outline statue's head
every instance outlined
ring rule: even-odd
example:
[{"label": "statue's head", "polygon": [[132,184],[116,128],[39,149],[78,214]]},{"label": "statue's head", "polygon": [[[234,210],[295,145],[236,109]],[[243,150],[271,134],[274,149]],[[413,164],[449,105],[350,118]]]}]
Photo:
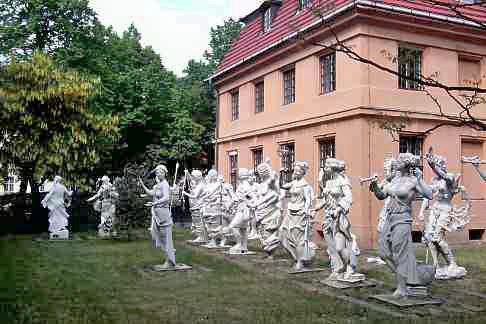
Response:
[{"label": "statue's head", "polygon": [[411,153],[400,153],[396,161],[397,162],[392,163],[392,167],[396,167],[396,170],[401,172],[403,174],[401,175],[406,175],[410,174],[411,169],[416,167],[420,165],[420,157],[415,155]]},{"label": "statue's head", "polygon": [[109,177],[105,175],[105,176],[102,177],[101,180],[103,184],[107,184],[111,182],[110,181]]},{"label": "statue's head", "polygon": [[309,167],[307,162],[303,161],[296,161],[294,164],[293,179],[298,180],[304,177],[307,172]]},{"label": "statue's head", "polygon": [[196,169],[191,172],[191,179],[197,183],[201,182],[203,180],[203,176],[201,171]]},{"label": "statue's head", "polygon": [[61,183],[62,181],[62,177],[57,175],[57,176],[54,177],[54,183]]},{"label": "statue's head", "polygon": [[266,161],[258,165],[256,171],[260,179],[265,179],[269,177],[271,173],[271,170],[270,161]]},{"label": "statue's head", "polygon": [[207,175],[208,181],[212,182],[217,181],[218,174],[216,170],[213,169],[209,170],[209,171]]},{"label": "statue's head", "polygon": [[161,165],[163,164],[159,165],[154,169],[154,172],[157,178],[161,179],[165,179],[166,176],[168,172],[168,170],[165,165]]},{"label": "statue's head", "polygon": [[338,173],[342,172],[346,170],[346,164],[344,161],[333,158],[327,158],[325,164],[324,170],[325,172]]}]

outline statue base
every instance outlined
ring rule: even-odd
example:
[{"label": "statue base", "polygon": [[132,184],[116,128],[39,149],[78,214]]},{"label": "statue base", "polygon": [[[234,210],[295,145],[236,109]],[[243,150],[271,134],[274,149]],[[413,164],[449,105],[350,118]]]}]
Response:
[{"label": "statue base", "polygon": [[229,246],[225,246],[210,244],[204,244],[199,246],[209,249],[226,249],[231,247]]},{"label": "statue base", "polygon": [[353,282],[344,281],[329,279],[330,278],[320,281],[320,283],[324,284],[330,287],[338,289],[360,288],[372,287],[376,286],[376,284],[370,281],[364,280]]},{"label": "statue base", "polygon": [[179,271],[185,271],[192,270],[192,266],[190,266],[183,264],[178,264],[173,267],[166,267],[162,265],[157,265],[153,266],[153,270],[157,272]]},{"label": "statue base", "polygon": [[187,240],[186,243],[194,246],[200,246],[204,244],[206,244],[209,242],[205,241],[189,240]]},{"label": "statue base", "polygon": [[232,250],[234,251],[228,250],[230,251],[226,251],[223,253],[230,255],[242,255],[240,256],[247,255],[255,255],[256,253],[256,252],[245,250],[237,250],[239,251]]},{"label": "statue base", "polygon": [[60,231],[55,232],[51,232],[49,235],[50,240],[69,240],[69,231],[65,229]]},{"label": "statue base", "polygon": [[440,267],[436,269],[435,278],[439,280],[458,279],[460,279],[466,276],[467,272],[467,270],[463,267],[455,266],[453,267],[447,266],[443,267]]},{"label": "statue base", "polygon": [[326,269],[324,268],[302,268],[304,269],[295,270],[295,269],[288,272],[288,274],[300,274],[304,273],[319,272],[326,271]]},{"label": "statue base", "polygon": [[414,306],[433,305],[439,305],[445,302],[441,299],[429,297],[420,297],[414,296],[396,297],[391,294],[383,294],[381,295],[375,295],[370,297],[389,304],[391,304],[400,307],[410,307]]},{"label": "statue base", "polygon": [[343,282],[352,283],[356,283],[362,281],[364,281],[366,278],[364,274],[358,273],[346,274],[345,272],[344,276],[338,278],[337,280]]}]

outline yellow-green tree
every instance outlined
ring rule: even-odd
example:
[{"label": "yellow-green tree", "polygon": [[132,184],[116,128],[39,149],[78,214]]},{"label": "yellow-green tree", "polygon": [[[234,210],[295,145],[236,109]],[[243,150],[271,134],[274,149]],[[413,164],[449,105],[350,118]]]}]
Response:
[{"label": "yellow-green tree", "polygon": [[38,52],[26,60],[11,59],[8,64],[0,65],[0,128],[0,163],[4,165],[14,165],[30,182],[33,194],[38,192],[38,184],[48,176],[59,174],[65,178],[69,184],[82,188],[87,185],[87,176],[98,159],[98,149],[101,139],[114,140],[118,133],[118,118],[115,116],[95,114],[89,108],[89,102],[99,92],[99,81],[76,72],[60,69],[48,55]]}]

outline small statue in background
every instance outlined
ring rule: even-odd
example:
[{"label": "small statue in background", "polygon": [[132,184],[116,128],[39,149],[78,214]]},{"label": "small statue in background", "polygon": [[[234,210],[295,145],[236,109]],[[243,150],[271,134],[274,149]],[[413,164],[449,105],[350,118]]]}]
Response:
[{"label": "small statue in background", "polygon": [[267,254],[269,258],[272,258],[272,254],[275,249],[279,247],[280,243],[279,229],[280,227],[282,215],[282,209],[280,196],[279,179],[278,173],[273,171],[268,161],[267,161],[257,166],[257,172],[261,182],[257,187],[257,197],[251,202],[251,206],[254,210],[255,214],[255,225],[261,243],[264,250]]},{"label": "small statue in background", "polygon": [[[446,164],[446,160],[443,156],[434,155],[431,148],[425,157],[430,167],[434,171],[435,175],[432,179],[431,187],[433,192],[435,203],[430,207],[430,200],[424,199],[420,214],[419,219],[424,220],[426,211],[429,211],[424,231],[424,240],[431,252],[433,263],[436,268],[436,279],[442,279],[459,278],[465,276],[467,272],[464,267],[459,267],[456,262],[453,253],[446,240],[446,233],[456,231],[463,230],[470,220],[469,212],[471,205],[469,198],[464,206],[453,206],[452,201],[455,194],[462,192],[467,198],[464,188],[459,185],[460,174],[456,174],[447,172]],[[439,256],[443,257],[447,263],[448,267],[439,267]]]},{"label": "small statue in background", "polygon": [[[208,236],[206,227],[202,216],[203,212],[204,197],[205,191],[205,184],[203,176],[201,171],[197,170],[193,170],[189,176],[190,178],[189,182],[191,187],[191,192],[189,193],[183,191],[183,195],[187,196],[189,199],[189,203],[192,220],[192,226],[191,224],[192,231],[196,236],[196,238],[190,242],[195,243],[208,243]],[[185,173],[187,178],[189,172],[186,169]]]},{"label": "small statue in background", "polygon": [[[235,215],[237,210],[238,204],[238,200],[234,191],[232,185],[224,182],[224,178],[220,175],[220,181],[222,184],[222,210],[221,229],[223,229],[228,226],[229,226]],[[220,232],[220,236],[221,240],[220,243],[220,247],[228,247],[227,243],[229,239],[234,236],[230,233],[224,233]]]},{"label": "small statue in background", "polygon": [[308,166],[307,162],[302,162],[298,161],[294,163],[294,169],[291,182],[280,185],[282,189],[288,191],[289,199],[287,208],[288,212],[284,218],[280,228],[280,234],[282,245],[286,249],[296,262],[295,267],[295,271],[305,271],[307,267],[311,264],[315,255],[315,251],[312,246],[310,237],[311,231],[311,226],[313,215],[311,211],[313,200],[313,192],[312,188],[307,182],[304,177],[308,170]]},{"label": "small statue in background", "polygon": [[100,185],[97,193],[92,197],[87,200],[87,202],[95,201],[94,208],[96,211],[101,212],[101,221],[98,227],[98,232],[100,237],[105,237],[113,233],[113,229],[115,224],[116,202],[119,196],[114,185],[110,183],[108,176],[103,176],[101,179],[101,185]]},{"label": "small statue in background", "polygon": [[331,264],[332,272],[329,279],[352,282],[356,282],[364,280],[365,276],[356,272],[360,251],[355,236],[351,231],[351,225],[349,221],[348,216],[352,203],[352,194],[350,181],[345,174],[346,167],[345,162],[332,158],[327,158],[325,164],[324,172],[329,175],[328,180],[322,184],[323,190],[323,199],[315,208],[316,212],[324,207],[325,219],[323,230],[324,236],[327,242],[328,248],[328,253],[331,259]]},{"label": "small statue in background", "polygon": [[42,206],[49,209],[49,231],[51,239],[69,239],[68,222],[69,215],[66,211],[66,207],[70,204],[66,202],[66,198],[70,198],[72,195],[72,191],[69,191],[62,183],[62,178],[59,176],[55,176],[52,186],[46,196],[41,202]]}]

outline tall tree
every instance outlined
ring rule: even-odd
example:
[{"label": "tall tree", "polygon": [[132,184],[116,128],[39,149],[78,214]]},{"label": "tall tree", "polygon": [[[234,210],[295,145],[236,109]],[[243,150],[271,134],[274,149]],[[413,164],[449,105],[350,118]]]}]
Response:
[{"label": "tall tree", "polygon": [[11,62],[0,67],[0,97],[2,101],[2,108],[0,112],[0,142],[2,146],[0,153],[0,163],[5,164],[13,163],[16,167],[22,169],[30,182],[33,193],[38,193],[38,185],[47,175],[60,174],[66,178],[69,183],[82,187],[87,185],[87,178],[83,175],[91,169],[98,160],[97,141],[99,137],[116,138],[118,130],[118,120],[117,116],[94,114],[89,109],[89,100],[99,91],[99,80],[86,77],[77,72],[60,69],[48,55],[37,52],[30,59],[22,60],[12,58]]},{"label": "tall tree", "polygon": [[210,41],[209,45],[210,49],[206,50],[204,54],[204,58],[208,61],[209,65],[212,69],[214,71],[223,58],[226,53],[230,48],[232,43],[239,37],[242,25],[239,21],[234,20],[231,18],[225,21],[224,21],[223,25],[218,25],[210,29]]},{"label": "tall tree", "polygon": [[33,51],[38,50],[51,53],[57,49],[69,47],[74,39],[88,30],[96,20],[96,13],[88,6],[89,0],[0,0],[0,54],[7,55],[13,49],[21,50],[17,53],[31,55]]}]

